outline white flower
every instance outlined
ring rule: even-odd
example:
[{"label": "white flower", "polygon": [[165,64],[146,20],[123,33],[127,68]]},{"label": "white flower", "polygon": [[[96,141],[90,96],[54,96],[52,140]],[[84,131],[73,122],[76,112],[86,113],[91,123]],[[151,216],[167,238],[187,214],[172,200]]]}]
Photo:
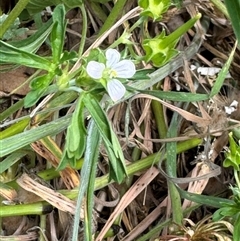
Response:
[{"label": "white flower", "polygon": [[125,87],[124,86],[117,78],[123,78],[125,79],[130,78],[134,75],[136,71],[135,66],[132,61],[128,60],[121,60],[120,62],[120,53],[116,50],[112,49],[108,49],[106,52],[106,66],[102,63],[101,63],[94,61],[90,61],[87,65],[86,70],[89,76],[93,78],[94,79],[99,79],[103,78],[103,79],[107,80],[107,84],[106,88],[109,95],[113,101],[117,101],[121,99],[124,95],[126,91]]}]

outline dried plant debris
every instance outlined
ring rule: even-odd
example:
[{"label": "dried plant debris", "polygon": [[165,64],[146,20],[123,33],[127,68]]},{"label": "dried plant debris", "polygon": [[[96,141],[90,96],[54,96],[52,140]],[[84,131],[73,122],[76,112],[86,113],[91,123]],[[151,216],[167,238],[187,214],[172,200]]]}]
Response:
[{"label": "dried plant debris", "polygon": [[[127,1],[117,14],[114,9],[125,1],[84,1],[84,10],[76,6],[70,10],[72,1],[63,1],[68,13],[58,19],[54,12],[58,5],[39,10],[43,24],[54,16],[56,21],[50,32],[66,30],[61,43],[57,43],[43,31],[34,44],[43,37],[42,45],[26,54],[32,62],[31,68],[22,66],[20,62],[16,64],[0,64],[0,148],[5,139],[9,141],[6,150],[11,147],[16,135],[23,134],[17,141],[21,144],[31,132],[50,125],[56,131],[46,134],[35,132],[39,138],[31,137],[32,141],[0,158],[0,215],[1,221],[0,240],[52,240],[73,240],[74,224],[78,229],[78,240],[86,240],[87,235],[96,241],[105,240],[108,234],[112,240],[131,241],[143,236],[147,240],[192,240],[233,240],[234,219],[214,220],[212,216],[223,200],[231,204],[237,199],[228,187],[236,185],[236,174],[232,167],[225,168],[223,164],[229,145],[229,132],[240,125],[240,48],[236,49],[231,65],[219,92],[210,99],[209,95],[234,46],[236,39],[229,18],[210,0],[182,1]],[[31,11],[38,11],[34,7],[27,16],[28,22],[21,16],[3,38],[5,42],[1,43],[0,50],[22,33],[29,37],[42,28],[31,18]],[[93,119],[104,142],[91,146],[88,125]],[[195,21],[190,28],[167,43],[166,39],[190,20]],[[6,13],[14,7],[14,1],[0,1],[1,10]],[[68,144],[68,161],[63,169],[58,170]],[[38,98],[24,108],[23,99],[39,94]],[[173,136],[171,124],[177,112],[180,117]],[[87,154],[98,160],[86,168],[85,161]],[[80,209],[76,210],[79,186],[83,195]],[[122,169],[121,183],[117,183],[116,169]],[[35,79],[37,60],[46,68],[40,69]],[[172,212],[178,201],[181,217]],[[109,19],[115,19],[113,24],[102,33]],[[193,49],[197,49],[193,56],[187,54]],[[205,96],[195,102],[194,96]],[[87,103],[83,102],[84,96],[89,96]],[[95,170],[87,176],[84,171]],[[79,222],[75,221],[76,213],[79,214]],[[164,60],[159,60],[159,49]],[[180,8],[172,3],[181,2]],[[190,94],[194,101],[187,101]],[[170,172],[174,161],[174,173]],[[46,87],[40,80],[51,85]],[[112,163],[113,155],[118,162]],[[69,128],[73,134],[68,138]],[[123,166],[119,165],[119,160],[123,161]],[[60,44],[63,50],[58,52]],[[55,69],[49,69],[56,63]],[[147,93],[142,86],[147,86]],[[86,106],[93,107],[87,111]],[[31,1],[32,7],[36,1]],[[161,16],[156,15],[161,10]]]}]

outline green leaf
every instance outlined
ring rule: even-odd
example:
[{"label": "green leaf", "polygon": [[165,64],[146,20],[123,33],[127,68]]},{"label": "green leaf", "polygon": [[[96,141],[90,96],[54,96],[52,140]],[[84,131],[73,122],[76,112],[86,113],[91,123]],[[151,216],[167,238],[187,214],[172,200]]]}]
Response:
[{"label": "green leaf", "polygon": [[[0,140],[4,139],[6,138],[17,134],[20,133],[28,126],[30,119],[31,118],[27,117],[23,119],[22,120],[17,122],[17,123],[12,124],[11,126],[7,128],[2,131],[0,131]],[[20,106],[23,107],[23,106],[24,105]]]},{"label": "green leaf", "polygon": [[[173,215],[172,213],[173,218],[173,222],[178,223],[180,226],[183,220],[183,214],[181,210],[181,198],[176,186],[173,182],[168,180],[167,182],[168,188],[168,190],[170,197],[172,209]],[[166,174],[171,177],[177,177],[177,142],[175,141],[167,143],[166,144]],[[167,138],[172,138],[177,136],[178,134],[178,125],[181,121],[181,117],[179,116],[177,112],[174,112],[172,119],[167,132]]]},{"label": "green leaf", "polygon": [[239,46],[240,44],[240,0],[226,0],[224,1],[228,12],[232,23],[233,29],[237,38]]},{"label": "green leaf", "polygon": [[[113,146],[113,149],[115,156],[120,160],[116,163],[111,163],[113,166],[114,164],[117,166],[113,167],[113,171],[112,173],[110,169],[110,180],[113,179],[111,175],[113,172],[113,174],[117,173],[116,177],[117,178],[113,180],[123,180],[125,176],[126,174],[127,176],[127,172],[125,163],[125,159],[123,155],[122,148],[116,135],[112,129],[113,128],[110,128],[111,134],[111,138]],[[117,171],[117,172],[115,171],[116,169]]]},{"label": "green leaf", "polygon": [[[207,94],[202,94],[183,92],[169,91],[151,90],[136,90],[141,93],[150,95],[156,97],[160,99],[170,100],[172,101],[189,102],[200,101],[209,99],[209,95]],[[129,89],[133,89],[134,88],[129,88]],[[128,89],[128,87],[126,88]]]},{"label": "green leaf", "polygon": [[83,100],[85,105],[90,113],[92,118],[95,120],[100,132],[102,136],[104,136],[106,140],[109,140],[110,138],[110,133],[109,122],[106,116],[98,102],[95,98],[94,96],[89,93],[87,93],[84,97],[84,99]]},{"label": "green leaf", "polygon": [[[107,146],[107,144],[105,144],[105,146],[108,156],[109,162],[110,160],[109,167],[109,181],[112,180],[117,181],[115,182],[121,183],[127,174],[126,167],[125,168],[124,158],[123,160],[115,156],[117,155],[114,152],[112,147]],[[120,150],[121,152],[121,149]]]},{"label": "green leaf", "polygon": [[214,211],[213,217],[213,221],[217,221],[222,219],[226,217],[228,217],[232,218],[236,217],[236,215],[240,214],[240,208],[235,204],[230,204],[230,205],[227,203],[222,203],[222,205],[223,207],[219,209],[215,212]]},{"label": "green leaf", "polygon": [[[87,196],[86,200],[87,206],[87,213],[85,217],[85,229],[84,227],[85,233],[85,240],[92,240],[92,230],[94,202],[95,181],[96,177],[97,166],[101,141],[101,138],[98,130],[96,124],[92,121],[90,121],[89,128],[89,133],[87,143],[88,143],[85,154],[84,159],[86,162],[91,163],[90,168],[90,173],[88,181]],[[93,153],[92,150],[96,150]]]},{"label": "green leaf", "polygon": [[30,86],[32,89],[26,96],[24,99],[24,104],[25,108],[33,106],[43,95],[51,82],[54,76],[54,73],[50,72],[48,74],[36,77],[36,78],[31,81]]},{"label": "green leaf", "polygon": [[47,87],[51,81],[54,75],[52,74],[44,74],[46,75],[38,76],[31,81],[30,86],[32,90],[36,90],[41,88],[42,89]]},{"label": "green leaf", "polygon": [[182,25],[169,35],[162,39],[164,40],[160,42],[160,48],[168,48],[169,44],[171,45],[173,43],[185,34],[188,30],[194,26],[194,25],[201,17],[202,16],[201,13],[199,13]]},{"label": "green leaf", "polygon": [[[147,80],[145,79],[149,76],[147,75],[150,74],[154,72],[154,69],[140,69],[138,70],[137,70],[133,77],[132,78],[132,79],[139,80]],[[150,77],[149,78],[150,80]]]},{"label": "green leaf", "polygon": [[87,140],[86,147],[85,155],[83,165],[81,171],[81,177],[82,181],[80,186],[77,200],[76,213],[74,220],[73,232],[72,236],[72,240],[78,240],[78,233],[80,216],[80,212],[85,192],[87,191],[87,215],[84,215],[85,223],[84,228],[85,232],[84,237],[85,235],[85,240],[92,240],[92,221],[93,199],[94,187],[96,171],[99,154],[99,149],[101,141],[98,129],[95,122],[92,119],[89,124]]},{"label": "green leaf", "polygon": [[234,159],[235,158],[229,157],[228,157],[224,160],[223,165],[223,167],[227,168],[228,167],[232,167],[236,170],[239,171],[239,165],[237,165]]},{"label": "green leaf", "polygon": [[37,90],[32,90],[25,96],[24,101],[24,107],[27,108],[28,108],[34,105],[43,95],[46,89],[35,89]]},{"label": "green leaf", "polygon": [[236,207],[234,207],[228,206],[230,207],[226,207],[222,208],[220,214],[224,217],[232,217],[237,214],[239,213],[240,209]]},{"label": "green leaf", "polygon": [[76,161],[81,158],[84,152],[86,144],[86,131],[84,121],[84,102],[83,104],[84,93],[82,93],[76,105],[76,107],[72,117],[70,125],[68,126],[66,140],[64,152],[64,155],[63,155],[58,168],[59,169],[63,168],[68,164],[73,167],[77,166],[76,165]]},{"label": "green leaf", "polygon": [[[20,41],[14,41],[8,43],[13,46],[26,52],[31,53],[36,52],[41,46],[44,41],[45,41],[52,29],[53,23],[51,18],[48,22],[44,23],[42,23],[42,25],[34,34],[27,38]],[[0,50],[4,50],[4,46],[1,46]]]},{"label": "green leaf", "polygon": [[210,98],[219,93],[220,90],[223,84],[229,69],[231,63],[233,59],[233,58],[237,45],[235,44],[234,48],[233,48],[229,57],[227,61],[224,65],[220,72],[219,73],[215,83],[214,84],[210,94]]},{"label": "green leaf", "polygon": [[2,161],[1,160],[0,170],[0,174],[7,170],[18,161],[29,153],[29,150],[21,150],[14,152]]},{"label": "green leaf", "polygon": [[213,221],[218,221],[222,219],[223,217],[223,215],[221,215],[221,212],[223,208],[221,208],[216,211],[214,213],[212,217]]},{"label": "green leaf", "polygon": [[118,145],[117,142],[117,138],[110,125],[109,121],[106,116],[104,112],[98,102],[94,97],[94,96],[89,93],[87,93],[84,98],[83,100],[86,107],[90,113],[92,118],[93,118],[97,126],[101,136],[103,139],[104,145],[106,149],[108,155],[110,167],[110,177],[119,183],[123,181],[123,179],[126,174],[125,165],[125,161],[123,157],[122,150],[118,142]]},{"label": "green leaf", "polygon": [[60,4],[55,7],[52,17],[53,15],[53,23],[54,23],[51,35],[51,43],[52,49],[53,61],[54,63],[58,63],[60,59],[63,49],[64,42],[65,38],[66,25],[65,14],[65,8],[63,4]]},{"label": "green leaf", "polygon": [[30,0],[26,8],[30,14],[35,14],[42,11],[45,8],[49,6],[56,6],[60,4],[64,3],[67,8],[67,10],[78,7],[82,5],[82,0],[46,0],[42,1],[36,0]]},{"label": "green leaf", "polygon": [[68,165],[69,165],[75,168],[76,166],[76,161],[81,158],[84,152],[86,144],[86,131],[84,121],[84,104],[83,102],[84,94],[82,94],[79,99],[76,105],[76,107],[72,117],[70,125],[68,126],[66,140],[65,146],[62,158],[58,167],[58,171],[64,168]]},{"label": "green leaf", "polygon": [[2,157],[11,153],[29,144],[46,136],[52,136],[57,134],[66,129],[66,128],[69,124],[70,120],[70,116],[66,116],[64,117],[63,117],[48,123],[29,130],[27,130],[22,133],[0,140],[0,157]]},{"label": "green leaf", "polygon": [[68,154],[66,149],[64,149],[61,160],[56,170],[58,171],[62,170],[68,166],[68,165],[72,167],[74,167],[76,165],[75,158],[74,160],[73,156],[69,157],[69,154]]},{"label": "green leaf", "polygon": [[78,56],[76,52],[74,51],[69,52],[65,51],[64,51],[59,62],[60,63],[64,63],[64,62],[72,60],[77,58]]},{"label": "green leaf", "polygon": [[226,158],[223,163],[223,166],[226,167],[232,166],[235,170],[239,171],[240,167],[240,146],[238,145],[237,144],[233,138],[232,133],[231,131],[229,134],[229,142],[230,146],[229,147],[229,151],[225,153]]},{"label": "green leaf", "polygon": [[166,12],[170,6],[171,5],[171,1],[169,0],[139,0],[138,3],[141,8],[143,8],[141,15],[144,16],[151,17],[154,21],[159,20],[162,18],[162,14]]},{"label": "green leaf", "polygon": [[239,241],[240,239],[240,215],[238,212],[238,216],[234,224],[233,240],[234,241]]},{"label": "green leaf", "polygon": [[74,8],[79,7],[83,4],[83,0],[63,0],[63,2],[66,6],[69,10],[70,9]]},{"label": "green leaf", "polygon": [[174,49],[178,40],[178,38],[171,42],[168,42],[168,46],[161,46],[161,43],[166,41],[164,41],[166,37],[165,35],[165,31],[162,31],[162,33],[154,38],[150,39],[145,39],[143,42],[143,48],[146,54],[145,59],[146,62],[152,61],[154,66],[159,67],[163,65],[176,55],[177,55],[178,51]]},{"label": "green leaf", "polygon": [[175,56],[176,56],[178,52],[179,51],[175,50],[175,46],[181,36],[186,32],[201,18],[201,14],[199,12],[197,15],[182,25],[176,30],[169,35],[165,37],[165,31],[164,31],[159,35],[152,39],[145,39],[143,42],[143,47],[146,53],[146,54],[145,58],[147,62],[152,61],[154,66],[159,67],[167,63],[171,59]]},{"label": "green leaf", "polygon": [[23,65],[34,68],[36,68],[50,71],[53,68],[51,62],[47,60],[47,59],[31,53],[25,51],[10,45],[10,44],[0,41],[0,63],[9,63]]},{"label": "green leaf", "polygon": [[229,205],[234,204],[234,201],[232,200],[222,198],[211,196],[204,195],[193,193],[188,192],[184,190],[179,187],[177,187],[179,192],[180,192],[181,197],[194,202],[201,204],[206,205],[217,208],[222,208],[222,205],[226,203],[227,204]]},{"label": "green leaf", "polygon": [[[26,34],[27,28],[23,28],[18,25],[20,25],[20,21],[18,17],[17,17],[13,23],[10,26],[4,34],[2,38],[3,40],[7,40],[7,41],[12,39],[16,39],[18,37],[24,36]],[[2,26],[7,18],[9,16],[5,14],[2,14],[0,17],[0,26]]]}]

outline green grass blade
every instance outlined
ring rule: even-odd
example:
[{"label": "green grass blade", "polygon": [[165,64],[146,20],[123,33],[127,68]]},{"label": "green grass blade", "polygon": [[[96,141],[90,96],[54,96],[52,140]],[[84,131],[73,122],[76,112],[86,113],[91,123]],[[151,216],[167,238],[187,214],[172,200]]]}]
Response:
[{"label": "green grass blade", "polygon": [[38,55],[33,54],[22,50],[10,45],[10,44],[0,41],[0,53],[1,57],[0,59],[0,63],[7,63],[23,65],[34,68],[37,68],[50,71],[52,69],[51,64],[52,63],[45,58],[44,58]]},{"label": "green grass blade", "polygon": [[[173,221],[177,224],[181,225],[183,219],[183,215],[181,205],[181,199],[178,191],[175,185],[172,181],[168,180],[167,180],[169,191],[171,202]],[[177,142],[170,142],[166,144],[166,173],[171,177],[177,177]],[[172,118],[172,120],[168,130],[167,136],[168,138],[175,137],[177,136],[178,132],[178,125],[180,117],[179,117],[178,113],[175,112]]]},{"label": "green grass blade", "polygon": [[219,73],[219,74],[216,80],[215,84],[214,84],[209,97],[210,97],[210,98],[219,93],[220,90],[223,84],[229,69],[231,63],[233,59],[234,54],[237,46],[237,42],[236,42],[227,61]]},{"label": "green grass blade", "polygon": [[78,195],[76,210],[76,214],[74,220],[73,232],[72,241],[78,240],[78,234],[80,215],[80,211],[82,207],[83,197],[87,189],[87,200],[86,204],[90,206],[85,207],[88,211],[85,217],[85,240],[92,241],[91,234],[92,221],[93,199],[94,185],[96,169],[96,166],[99,154],[100,139],[100,135],[97,126],[93,120],[91,120],[89,126],[84,161],[81,171],[81,180],[85,180],[81,182],[81,183]]},{"label": "green grass blade", "polygon": [[52,29],[53,23],[51,18],[48,22],[44,23],[42,23],[42,26],[38,29],[36,33],[35,33],[29,37],[20,41],[15,41],[9,42],[9,44],[24,51],[31,53],[35,52],[40,48],[42,44],[46,39],[50,33]]},{"label": "green grass blade", "polygon": [[240,43],[240,0],[225,0],[225,4],[231,20],[234,32],[237,38],[239,45]]},{"label": "green grass blade", "polygon": [[217,208],[221,208],[222,207],[222,203],[225,203],[234,204],[234,201],[232,200],[222,198],[211,196],[204,195],[193,193],[188,192],[178,187],[179,192],[182,198],[195,202],[200,204],[209,206]]},{"label": "green grass blade", "polygon": [[185,102],[192,102],[205,100],[209,99],[209,95],[207,94],[188,93],[186,92],[167,91],[153,90],[137,90],[140,92],[144,94],[148,94],[158,98],[167,100]]},{"label": "green grass blade", "polygon": [[27,155],[28,154],[30,150],[20,150],[15,152],[14,152],[2,161],[1,160],[0,170],[0,174],[7,170],[9,168],[17,162],[23,157]]},{"label": "green grass blade", "polygon": [[42,125],[37,128],[35,128],[31,129],[19,134],[10,137],[2,140],[0,140],[0,157],[2,157],[11,153],[25,146],[46,136],[53,135],[55,135],[59,133],[64,130],[68,126],[71,116],[65,116],[49,123]]}]

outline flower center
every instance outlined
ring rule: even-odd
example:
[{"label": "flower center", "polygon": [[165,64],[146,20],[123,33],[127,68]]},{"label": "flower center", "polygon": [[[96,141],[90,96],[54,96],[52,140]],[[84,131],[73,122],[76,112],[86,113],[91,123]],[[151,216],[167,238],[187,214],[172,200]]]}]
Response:
[{"label": "flower center", "polygon": [[103,73],[103,76],[101,76],[105,79],[112,79],[117,77],[118,75],[116,70],[115,72],[115,70],[110,68],[106,68]]},{"label": "flower center", "polygon": [[109,74],[111,79],[114,78],[118,77],[117,76],[117,72],[113,69],[110,69]]}]

